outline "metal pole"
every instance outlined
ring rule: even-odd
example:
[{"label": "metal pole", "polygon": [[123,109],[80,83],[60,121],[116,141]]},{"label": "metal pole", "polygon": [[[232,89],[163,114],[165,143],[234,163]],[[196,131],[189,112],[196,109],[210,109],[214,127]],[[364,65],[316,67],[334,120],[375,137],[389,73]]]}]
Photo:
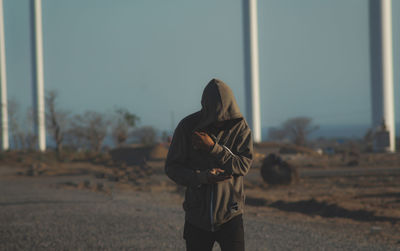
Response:
[{"label": "metal pole", "polygon": [[371,77],[371,81],[372,87],[371,91],[372,101],[372,124],[374,129],[379,128],[384,123],[384,125],[389,134],[388,137],[388,147],[386,147],[386,151],[395,152],[395,124],[394,101],[393,72],[393,57],[392,34],[392,19],[391,0],[370,0],[370,21]]},{"label": "metal pole", "polygon": [[258,35],[257,0],[243,0],[243,10],[244,32],[245,70],[245,74],[247,106],[247,114],[253,133],[254,142],[261,142],[262,137],[261,134],[260,103],[259,86],[259,68]]},{"label": "metal pole", "polygon": [[8,150],[9,148],[8,120],[7,96],[7,89],[6,66],[5,42],[4,29],[4,23],[3,4],[3,0],[0,0],[0,71],[1,93],[1,144],[2,150]]},{"label": "metal pole", "polygon": [[34,29],[33,36],[33,42],[34,58],[33,62],[34,72],[34,96],[35,124],[35,130],[37,134],[38,143],[38,147],[40,151],[45,151],[46,149],[45,117],[44,94],[43,52],[42,29],[42,15],[41,0],[31,0],[33,1],[31,5],[33,18]]}]

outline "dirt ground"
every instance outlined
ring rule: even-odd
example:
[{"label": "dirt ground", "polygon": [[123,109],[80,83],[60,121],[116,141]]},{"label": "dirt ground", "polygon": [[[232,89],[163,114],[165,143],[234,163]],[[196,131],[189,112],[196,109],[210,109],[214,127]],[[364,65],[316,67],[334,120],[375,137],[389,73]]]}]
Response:
[{"label": "dirt ground", "polygon": [[247,194],[246,204],[260,208],[273,208],[288,217],[297,218],[306,221],[312,220],[337,222],[338,224],[344,222],[356,225],[360,224],[362,229],[369,229],[371,233],[378,233],[375,237],[380,238],[385,241],[400,244],[400,174],[395,175],[334,177],[301,178],[298,183],[288,186],[269,187],[261,183],[247,181],[246,195]]},{"label": "dirt ground", "polygon": [[[385,159],[382,155],[357,157],[360,160],[356,167],[347,165],[349,159],[343,160],[343,156],[332,156],[321,159],[310,159],[302,155],[291,155],[284,158],[297,164],[300,178],[296,183],[285,186],[267,186],[260,176],[260,161],[256,162],[245,179],[246,202],[247,206],[246,213],[258,217],[266,215],[289,219],[298,222],[306,224],[310,222],[323,224],[328,223],[339,228],[344,225],[351,226],[359,230],[358,234],[370,240],[395,246],[400,249],[400,166],[397,161],[399,156],[390,155],[391,161],[387,161],[385,165],[376,164]],[[37,171],[33,176],[67,176],[71,179],[53,185],[57,188],[69,190],[89,190],[95,193],[112,194],[114,189],[155,193],[167,192],[176,193],[182,200],[183,190],[165,176],[163,168],[165,163],[162,159],[147,161],[145,168],[152,170],[146,173],[135,170],[129,171],[137,174],[134,179],[128,179],[117,178],[115,168],[84,162],[75,162],[40,166],[34,168],[27,166],[15,166],[15,174],[25,178],[33,168]],[[120,171],[124,174],[129,167],[123,166]],[[90,175],[91,180],[79,178]]]}]

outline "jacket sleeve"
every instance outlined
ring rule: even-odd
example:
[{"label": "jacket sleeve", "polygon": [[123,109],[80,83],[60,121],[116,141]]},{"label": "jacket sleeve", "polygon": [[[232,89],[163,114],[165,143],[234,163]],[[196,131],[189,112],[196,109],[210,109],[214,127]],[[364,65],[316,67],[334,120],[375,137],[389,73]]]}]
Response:
[{"label": "jacket sleeve", "polygon": [[249,170],[252,163],[253,155],[253,144],[251,132],[247,125],[240,133],[237,138],[232,150],[223,145],[216,143],[215,144],[211,151],[211,155],[215,157],[217,161],[225,171],[229,174],[237,175],[242,176],[246,175]]},{"label": "jacket sleeve", "polygon": [[166,175],[176,183],[180,185],[187,186],[197,186],[203,183],[207,183],[207,179],[206,172],[202,171],[203,172],[193,170],[188,168],[187,158],[188,160],[188,149],[191,147],[190,142],[185,133],[181,122],[175,130],[171,144],[169,150],[166,161],[165,167],[165,171]]}]

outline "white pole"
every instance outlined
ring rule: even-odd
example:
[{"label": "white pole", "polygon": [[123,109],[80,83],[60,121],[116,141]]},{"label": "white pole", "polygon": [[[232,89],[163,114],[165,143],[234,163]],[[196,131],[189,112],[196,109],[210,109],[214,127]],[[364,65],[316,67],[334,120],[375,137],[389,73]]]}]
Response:
[{"label": "white pole", "polygon": [[44,91],[44,84],[43,61],[43,57],[42,24],[42,15],[41,0],[31,0],[35,2],[33,2],[32,11],[33,15],[34,27],[34,69],[35,77],[34,81],[35,83],[34,90],[35,95],[34,96],[35,116],[36,120],[36,128],[38,143],[38,147],[41,152],[46,151],[46,143],[45,120]]},{"label": "white pole", "polygon": [[393,57],[392,34],[392,17],[391,0],[381,0],[381,14],[382,48],[382,69],[383,99],[383,113],[390,139],[390,145],[389,152],[395,152],[395,122],[394,103],[393,70]]},{"label": "white pole", "polygon": [[384,121],[384,124],[388,135],[383,138],[378,137],[375,139],[377,143],[374,147],[374,151],[382,151],[395,152],[395,124],[394,101],[393,78],[393,57],[392,34],[392,19],[391,0],[370,0],[369,4],[370,18],[370,42],[371,64],[371,86],[372,108],[372,125],[374,130],[381,127]]},{"label": "white pole", "polygon": [[245,33],[244,35],[249,37],[245,37],[245,47],[250,47],[245,49],[245,54],[246,62],[245,60],[246,68],[246,88],[248,88],[247,93],[247,111],[249,119],[249,122],[253,132],[254,142],[261,142],[261,121],[260,116],[259,73],[259,62],[258,39],[258,28],[257,5],[257,0],[244,0],[244,29]]},{"label": "white pole", "polygon": [[7,89],[6,66],[5,42],[4,27],[4,23],[3,4],[3,0],[0,0],[0,71],[1,93],[1,136],[2,136],[1,140],[1,144],[2,150],[8,150],[9,148],[8,120],[7,96]]}]

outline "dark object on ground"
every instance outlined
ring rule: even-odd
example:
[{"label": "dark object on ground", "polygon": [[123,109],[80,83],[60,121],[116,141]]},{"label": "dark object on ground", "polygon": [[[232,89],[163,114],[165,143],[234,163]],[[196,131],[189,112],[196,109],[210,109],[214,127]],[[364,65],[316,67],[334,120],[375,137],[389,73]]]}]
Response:
[{"label": "dark object on ground", "polygon": [[111,159],[116,163],[123,163],[129,166],[134,165],[140,165],[144,164],[148,160],[161,160],[165,159],[168,152],[167,147],[160,144],[152,146],[129,146],[117,148],[110,151]]},{"label": "dark object on ground", "polygon": [[264,160],[261,169],[261,176],[265,182],[271,185],[287,185],[293,182],[298,179],[298,173],[296,168],[285,161],[282,160],[278,155],[274,154],[269,154]]},{"label": "dark object on ground", "polygon": [[140,165],[144,163],[148,157],[148,155],[149,151],[150,153],[151,147],[122,147],[114,149],[113,150],[109,152],[112,158],[115,163],[123,163],[129,166],[132,165]]}]

